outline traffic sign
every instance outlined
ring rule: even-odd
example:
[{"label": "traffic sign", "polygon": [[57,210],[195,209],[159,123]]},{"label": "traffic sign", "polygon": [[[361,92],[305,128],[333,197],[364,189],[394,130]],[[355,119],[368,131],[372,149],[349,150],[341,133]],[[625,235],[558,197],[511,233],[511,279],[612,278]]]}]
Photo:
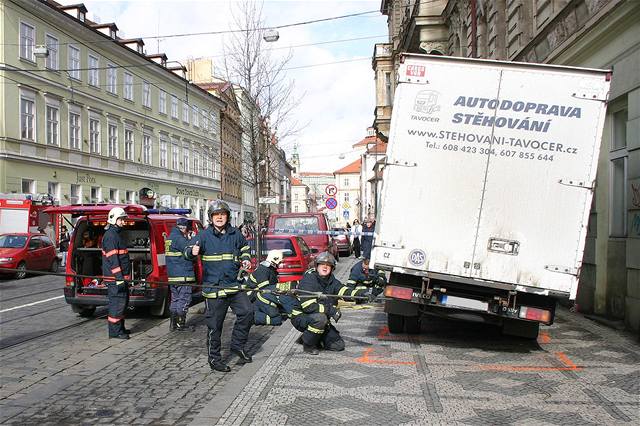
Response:
[{"label": "traffic sign", "polygon": [[343,201],[343,206],[342,204],[343,209],[348,209],[350,208],[350,204],[349,203],[345,201],[344,203]]},{"label": "traffic sign", "polygon": [[330,184],[326,186],[325,191],[328,196],[333,197],[337,194],[337,189],[336,185]]},{"label": "traffic sign", "polygon": [[332,210],[336,208],[338,203],[337,204],[337,200],[334,198],[328,198],[325,203],[325,204],[327,208]]},{"label": "traffic sign", "polygon": [[349,210],[344,210],[343,212],[343,216],[345,220],[349,220]]}]

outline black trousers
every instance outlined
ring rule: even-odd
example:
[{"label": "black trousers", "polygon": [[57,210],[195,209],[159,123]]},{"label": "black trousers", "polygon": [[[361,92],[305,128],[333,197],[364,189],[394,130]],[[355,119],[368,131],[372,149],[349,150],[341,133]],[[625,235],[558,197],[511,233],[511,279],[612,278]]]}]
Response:
[{"label": "black trousers", "polygon": [[210,363],[215,363],[220,362],[222,358],[220,353],[221,347],[221,337],[222,329],[227,312],[229,308],[235,313],[236,319],[232,333],[230,348],[236,350],[243,350],[248,339],[250,328],[253,323],[254,311],[253,306],[245,292],[240,292],[221,298],[205,298],[206,310],[205,320],[208,328],[207,339],[207,349],[208,359]]},{"label": "black trousers", "polygon": [[360,237],[354,237],[353,244],[353,248],[354,256],[355,258],[359,258],[361,253]]},{"label": "black trousers", "polygon": [[109,336],[115,336],[124,333],[124,313],[128,305],[129,297],[128,284],[125,283],[118,285],[114,282],[107,282],[108,292],[108,326]]}]

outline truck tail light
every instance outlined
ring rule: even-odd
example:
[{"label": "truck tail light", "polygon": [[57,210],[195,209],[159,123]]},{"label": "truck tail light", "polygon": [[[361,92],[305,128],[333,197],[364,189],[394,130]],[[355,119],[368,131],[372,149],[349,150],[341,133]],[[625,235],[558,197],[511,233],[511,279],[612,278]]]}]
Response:
[{"label": "truck tail light", "polygon": [[413,288],[394,286],[386,286],[383,294],[387,297],[397,298],[398,299],[411,300],[413,295]]},{"label": "truck tail light", "polygon": [[550,323],[551,319],[551,311],[537,308],[522,306],[519,313],[519,317],[524,319],[542,322],[545,323]]}]

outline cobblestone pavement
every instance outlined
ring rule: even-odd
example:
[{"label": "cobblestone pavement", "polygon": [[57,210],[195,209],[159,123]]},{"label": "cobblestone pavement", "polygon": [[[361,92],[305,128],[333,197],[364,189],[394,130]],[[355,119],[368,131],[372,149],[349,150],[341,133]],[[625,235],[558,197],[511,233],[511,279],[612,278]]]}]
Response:
[{"label": "cobblestone pavement", "polygon": [[369,425],[422,424],[563,425],[640,424],[640,349],[633,339],[622,333],[603,327],[565,309],[559,309],[556,324],[543,328],[537,342],[502,336],[497,329],[483,325],[428,319],[420,336],[389,335],[384,312],[380,306],[372,309],[344,310],[338,326],[348,346],[344,352],[323,352],[318,356],[306,355],[295,341],[300,332],[282,330],[283,339],[259,370],[240,387],[237,395],[221,413],[207,408],[191,424],[245,425],[250,424],[332,424]]}]

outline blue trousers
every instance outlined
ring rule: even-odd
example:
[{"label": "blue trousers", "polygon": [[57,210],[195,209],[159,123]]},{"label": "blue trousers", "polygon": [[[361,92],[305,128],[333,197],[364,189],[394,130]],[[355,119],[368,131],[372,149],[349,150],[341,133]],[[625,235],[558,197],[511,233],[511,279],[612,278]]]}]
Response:
[{"label": "blue trousers", "polygon": [[205,318],[208,329],[207,338],[207,347],[208,359],[210,363],[216,363],[221,361],[221,335],[224,322],[229,307],[235,313],[236,319],[232,333],[230,347],[235,350],[243,350],[248,339],[250,328],[253,323],[254,313],[253,307],[245,292],[239,292],[228,296],[220,298],[205,298],[206,310]]},{"label": "blue trousers", "polygon": [[178,315],[186,314],[192,300],[192,287],[188,285],[170,285],[171,299],[170,307],[170,311]]}]

